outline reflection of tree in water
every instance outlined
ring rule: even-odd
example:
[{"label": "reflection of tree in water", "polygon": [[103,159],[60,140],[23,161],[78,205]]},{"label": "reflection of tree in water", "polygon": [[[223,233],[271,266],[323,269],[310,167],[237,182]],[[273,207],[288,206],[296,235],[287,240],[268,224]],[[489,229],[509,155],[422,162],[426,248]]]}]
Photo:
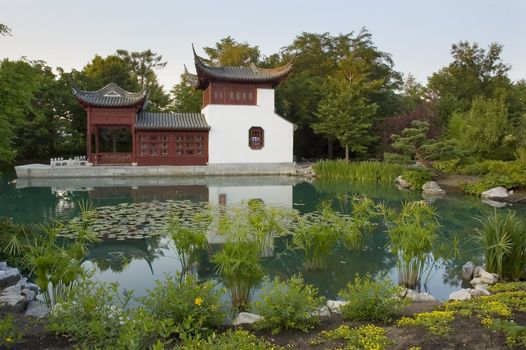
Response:
[{"label": "reflection of tree in water", "polygon": [[82,261],[90,261],[96,265],[101,272],[107,271],[109,269],[113,272],[121,272],[132,260],[145,260],[153,275],[152,262],[163,254],[160,244],[160,237],[152,237],[152,238],[137,240],[124,240],[120,241],[112,240],[108,240],[102,241],[89,247],[89,253]]}]

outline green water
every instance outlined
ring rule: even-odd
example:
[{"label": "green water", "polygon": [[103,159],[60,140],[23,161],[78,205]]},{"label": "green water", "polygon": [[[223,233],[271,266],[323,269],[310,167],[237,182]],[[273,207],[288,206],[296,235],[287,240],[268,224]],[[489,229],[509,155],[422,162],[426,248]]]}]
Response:
[{"label": "green water", "polygon": [[[292,207],[303,213],[313,211],[322,199],[344,193],[366,195],[376,202],[383,202],[390,206],[397,207],[404,201],[422,199],[419,193],[400,191],[393,186],[357,183],[310,183],[288,177],[242,177],[123,179],[79,179],[43,180],[27,182],[20,180],[12,184],[13,175],[7,173],[0,184],[0,216],[7,216],[20,223],[37,224],[74,217],[79,211],[78,204],[79,200],[89,200],[97,207],[126,203],[176,200],[209,201],[213,204],[224,202],[235,205],[241,201],[256,198],[268,204]],[[263,264],[269,276],[287,277],[301,272],[305,280],[317,286],[322,294],[330,298],[335,298],[338,291],[357,274],[387,274],[397,281],[395,257],[388,251],[386,236],[380,227],[370,238],[364,251],[350,251],[342,248],[336,249],[330,257],[328,270],[311,271],[304,269],[302,252],[290,249],[288,238],[277,239],[273,253],[263,259]],[[85,266],[96,268],[98,279],[119,282],[123,288],[135,290],[135,295],[144,295],[146,289],[153,288],[155,279],[162,279],[165,273],[176,273],[180,267],[176,254],[167,239],[161,236],[138,240],[105,240],[91,248],[85,262]],[[443,198],[436,199],[433,203],[437,210],[441,226],[440,235],[446,240],[450,240],[455,236],[459,237],[461,257],[452,257],[440,260],[429,266],[430,274],[424,289],[440,299],[446,299],[450,292],[462,287],[461,266],[468,260],[482,262],[482,256],[474,241],[470,240],[476,222],[472,217],[492,208],[475,198],[449,194]],[[197,272],[201,278],[217,278],[213,265],[210,261],[211,254],[219,248],[219,244],[211,244],[210,248],[202,254]],[[526,219],[526,206],[516,205],[512,207],[522,219]]]}]

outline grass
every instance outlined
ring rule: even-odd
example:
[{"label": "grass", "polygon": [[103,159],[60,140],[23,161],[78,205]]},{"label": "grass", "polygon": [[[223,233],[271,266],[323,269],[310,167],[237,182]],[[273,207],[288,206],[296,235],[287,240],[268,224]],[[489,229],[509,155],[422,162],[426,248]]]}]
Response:
[{"label": "grass", "polygon": [[340,180],[346,180],[383,183],[392,183],[397,176],[401,175],[404,169],[403,165],[397,164],[373,161],[359,162],[355,162],[349,163],[343,160],[333,161],[327,160],[325,161],[319,161],[313,165],[313,169],[317,177],[321,179]]},{"label": "grass", "polygon": [[475,238],[484,249],[486,269],[490,272],[495,273],[504,278],[517,279],[521,277],[526,266],[526,241],[524,237],[526,230],[522,221],[517,218],[513,211],[499,212],[495,208],[493,212],[476,218],[479,223],[479,227],[475,228]]}]

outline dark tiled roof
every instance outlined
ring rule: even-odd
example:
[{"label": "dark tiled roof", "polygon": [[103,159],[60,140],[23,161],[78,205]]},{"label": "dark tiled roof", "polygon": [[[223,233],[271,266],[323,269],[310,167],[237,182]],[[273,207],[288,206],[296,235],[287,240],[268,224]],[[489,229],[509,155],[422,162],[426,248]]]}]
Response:
[{"label": "dark tiled roof", "polygon": [[188,80],[188,82],[192,88],[197,88],[199,82],[198,80],[198,76],[189,72],[185,64],[184,67],[184,73]]},{"label": "dark tiled roof", "polygon": [[248,67],[236,66],[229,66],[215,67],[206,65],[200,57],[196,53],[193,47],[194,57],[198,81],[196,88],[200,89],[204,89],[208,86],[209,82],[215,80],[233,82],[271,83],[272,87],[278,84],[290,73],[293,67],[294,59],[292,60],[284,66],[276,68],[270,69],[259,68],[252,64]]},{"label": "dark tiled roof", "polygon": [[137,106],[141,106],[145,103],[147,96],[146,91],[134,93],[128,92],[112,82],[99,90],[95,91],[84,91],[74,87],[72,88],[73,94],[81,104],[94,107],[104,107],[117,108]]},{"label": "dark tiled roof", "polygon": [[209,130],[210,128],[203,114],[197,113],[181,113],[159,112],[141,112],[137,114],[136,129],[160,130],[158,129],[167,130]]}]

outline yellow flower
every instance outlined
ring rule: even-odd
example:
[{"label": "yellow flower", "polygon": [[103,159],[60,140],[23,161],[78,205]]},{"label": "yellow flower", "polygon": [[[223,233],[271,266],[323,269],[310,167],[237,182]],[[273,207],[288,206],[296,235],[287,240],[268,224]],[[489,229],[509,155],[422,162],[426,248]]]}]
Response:
[{"label": "yellow flower", "polygon": [[197,297],[197,299],[196,297],[194,303],[199,306],[201,305],[203,301],[201,297]]},{"label": "yellow flower", "polygon": [[6,338],[5,339],[6,344],[7,343],[11,343],[13,341],[12,338],[8,337]]}]

